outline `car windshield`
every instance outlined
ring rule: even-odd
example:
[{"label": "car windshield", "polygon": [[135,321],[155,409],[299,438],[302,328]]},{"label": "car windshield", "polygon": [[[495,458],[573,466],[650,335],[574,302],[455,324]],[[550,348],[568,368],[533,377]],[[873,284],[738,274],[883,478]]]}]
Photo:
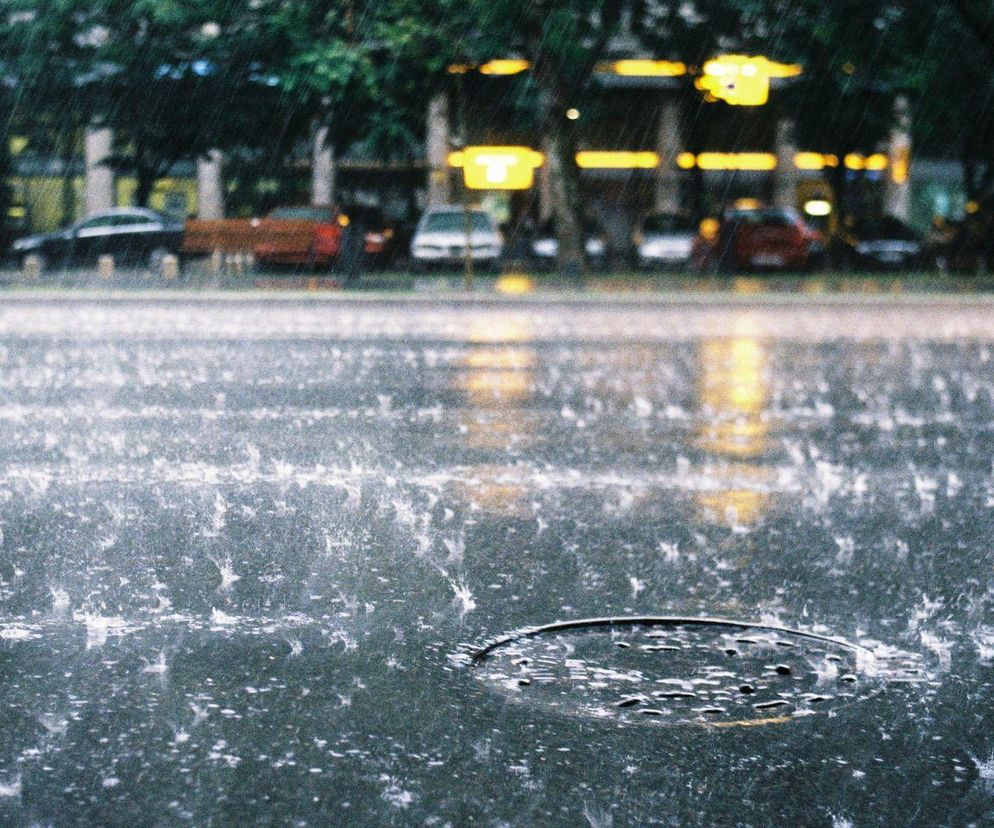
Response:
[{"label": "car windshield", "polygon": [[791,227],[797,222],[797,216],[792,211],[777,209],[763,209],[761,210],[742,210],[732,211],[729,216],[731,220],[748,225],[760,225],[770,227]]},{"label": "car windshield", "polygon": [[[431,213],[425,216],[421,228],[421,232],[438,233],[457,233],[466,231],[467,218],[465,212],[448,211]],[[488,232],[494,230],[492,219],[485,213],[478,211],[469,211],[473,232]]]},{"label": "car windshield", "polygon": [[643,224],[643,232],[649,234],[691,234],[697,231],[694,224],[689,218],[683,216],[668,214],[648,215]]}]

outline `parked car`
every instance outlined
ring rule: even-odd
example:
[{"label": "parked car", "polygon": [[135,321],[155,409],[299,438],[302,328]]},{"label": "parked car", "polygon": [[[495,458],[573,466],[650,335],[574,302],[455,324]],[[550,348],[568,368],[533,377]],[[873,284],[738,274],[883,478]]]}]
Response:
[{"label": "parked car", "polygon": [[287,265],[314,268],[327,268],[337,260],[342,252],[343,232],[350,219],[336,207],[328,205],[311,206],[283,206],[275,208],[264,219],[255,221],[253,225],[257,234],[257,240],[252,247],[256,261],[263,266]]},{"label": "parked car", "polygon": [[834,260],[843,267],[854,269],[879,270],[900,270],[919,269],[925,265],[925,247],[923,241],[914,230],[894,217],[883,216],[872,218],[862,218],[855,221],[850,228],[837,239],[832,250]]},{"label": "parked car", "polygon": [[349,225],[363,234],[363,249],[366,266],[383,267],[391,263],[396,256],[398,249],[398,228],[395,223],[387,219],[379,207],[360,205],[345,208]]},{"label": "parked car", "polygon": [[[554,220],[550,219],[539,226],[532,238],[529,248],[529,253],[532,265],[540,269],[551,269],[556,265],[559,249]],[[584,250],[588,263],[595,268],[601,268],[606,265],[608,250],[607,240],[603,231],[596,223],[590,220],[585,220],[582,225]]]},{"label": "parked car", "polygon": [[633,234],[633,242],[635,246],[635,265],[641,269],[676,267],[687,266],[691,261],[696,233],[694,225],[690,218],[684,215],[675,213],[657,213],[647,215]]},{"label": "parked car", "polygon": [[[393,251],[393,231],[378,209],[360,206],[346,211],[331,205],[289,205],[274,208],[265,218],[191,220],[186,223],[182,251],[191,256],[208,255],[216,251],[236,253],[252,252],[257,262],[264,266],[285,266],[324,269],[339,265],[343,257],[349,260],[346,265],[377,263],[388,261]],[[366,261],[357,256],[357,232],[362,235],[361,251]]]},{"label": "parked car", "polygon": [[716,232],[709,238],[701,234],[695,239],[693,257],[695,265],[703,271],[770,271],[809,270],[821,262],[826,250],[821,234],[809,226],[796,211],[790,209],[761,207],[757,208],[728,210],[724,215]]},{"label": "parked car", "polygon": [[994,219],[989,210],[979,210],[959,220],[952,220],[941,217],[934,218],[927,246],[927,259],[941,272],[976,275],[988,275],[994,263]]},{"label": "parked car", "polygon": [[146,264],[156,268],[166,254],[178,254],[182,244],[184,228],[182,223],[145,208],[122,208],[97,213],[63,230],[21,238],[12,243],[11,252],[22,264],[28,256],[37,256],[44,267],[62,267],[74,264],[91,264],[103,255],[113,255],[118,262]]},{"label": "parked car", "polygon": [[427,209],[419,222],[411,240],[410,249],[413,264],[417,269],[432,266],[461,266],[465,260],[467,240],[470,255],[474,263],[486,267],[496,267],[503,252],[503,238],[494,219],[485,210],[473,209],[467,210],[460,206],[440,206]]}]

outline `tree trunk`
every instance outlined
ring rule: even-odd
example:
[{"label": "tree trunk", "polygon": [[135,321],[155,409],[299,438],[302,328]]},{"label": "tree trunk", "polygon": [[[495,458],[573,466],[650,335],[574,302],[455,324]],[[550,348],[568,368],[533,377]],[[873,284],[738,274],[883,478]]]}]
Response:
[{"label": "tree trunk", "polygon": [[555,94],[545,94],[543,103],[546,162],[548,166],[554,220],[558,250],[558,266],[563,275],[576,279],[581,277],[584,266],[584,244],[582,228],[582,200],[578,170],[575,158],[575,142],[571,125],[564,117],[562,101]]},{"label": "tree trunk", "polygon": [[61,137],[60,153],[62,162],[61,199],[62,225],[67,226],[73,223],[75,216],[75,185],[73,171],[73,164],[77,148],[76,131],[71,129],[68,134]]},{"label": "tree trunk", "polygon": [[147,207],[157,179],[156,172],[144,167],[139,167],[136,172],[137,178],[137,185],[134,197],[134,205],[140,207]]},{"label": "tree trunk", "polygon": [[840,231],[844,232],[848,215],[846,168],[844,164],[845,155],[849,150],[837,153],[839,161],[837,166],[829,168],[828,181],[833,193],[837,221]]},{"label": "tree trunk", "polygon": [[844,165],[845,152],[839,150],[838,155],[839,162],[837,166],[829,168],[827,179],[833,195],[835,214],[835,236],[828,239],[828,259],[832,268],[844,268],[847,264],[848,256],[842,240],[849,230],[847,219],[848,215],[846,169]]},{"label": "tree trunk", "polygon": [[963,170],[965,192],[968,200],[975,200],[977,196],[977,182],[976,165],[974,161],[965,154],[961,161],[961,165]]}]

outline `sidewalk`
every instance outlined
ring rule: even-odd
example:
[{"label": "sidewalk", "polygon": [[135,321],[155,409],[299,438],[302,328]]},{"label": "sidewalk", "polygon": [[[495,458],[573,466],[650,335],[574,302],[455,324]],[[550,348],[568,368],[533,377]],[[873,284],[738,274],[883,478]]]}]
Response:
[{"label": "sidewalk", "polygon": [[196,265],[187,266],[179,279],[168,279],[141,269],[119,269],[111,278],[103,278],[92,268],[60,272],[29,279],[16,269],[0,269],[0,297],[49,294],[151,296],[206,293],[229,295],[287,296],[293,298],[385,298],[389,296],[432,299],[529,299],[535,301],[588,301],[593,299],[638,302],[656,301],[725,302],[837,301],[897,299],[916,296],[979,298],[994,295],[994,277],[969,277],[930,273],[912,274],[843,274],[839,273],[712,276],[689,273],[656,274],[623,272],[587,273],[579,283],[553,274],[506,273],[475,276],[469,291],[462,273],[417,274],[400,271],[371,271],[349,282],[340,274],[259,272],[211,274]]}]

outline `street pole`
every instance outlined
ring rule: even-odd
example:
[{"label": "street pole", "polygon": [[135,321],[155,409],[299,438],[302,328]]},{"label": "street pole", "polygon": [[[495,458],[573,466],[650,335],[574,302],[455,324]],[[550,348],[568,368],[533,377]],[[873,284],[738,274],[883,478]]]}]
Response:
[{"label": "street pole", "polygon": [[[465,167],[464,169],[462,188],[462,202],[464,210],[464,229],[465,233],[464,248],[464,288],[468,292],[473,291],[474,273],[474,267],[471,244],[472,218],[470,211],[470,195],[465,179]],[[467,119],[467,111],[463,72],[457,75],[457,84],[460,115],[461,141],[463,151],[467,145],[468,128]]]},{"label": "street pole", "polygon": [[473,290],[474,274],[474,265],[471,246],[472,220],[468,196],[468,189],[464,187],[464,197],[463,201],[465,220],[465,290],[468,292]]}]

